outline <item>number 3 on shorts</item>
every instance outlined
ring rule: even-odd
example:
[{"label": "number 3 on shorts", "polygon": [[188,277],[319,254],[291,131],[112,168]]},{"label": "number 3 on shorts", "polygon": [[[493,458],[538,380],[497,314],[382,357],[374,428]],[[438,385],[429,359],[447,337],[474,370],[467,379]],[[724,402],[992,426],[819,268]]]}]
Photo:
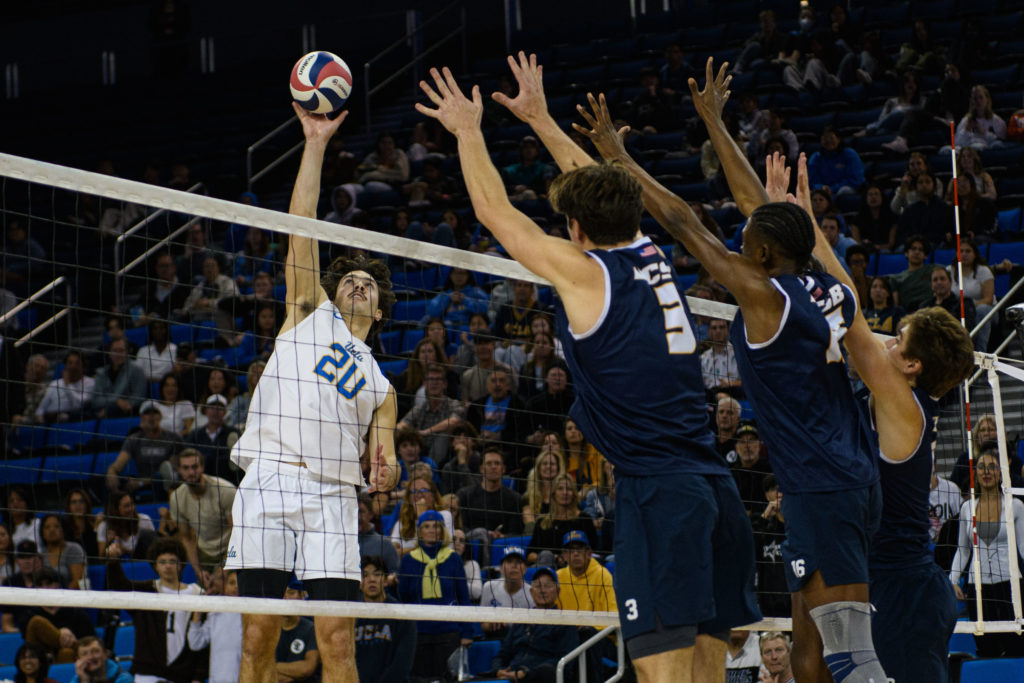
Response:
[{"label": "number 3 on shorts", "polygon": [[635,621],[639,616],[638,612],[637,603],[636,599],[627,599],[624,603],[624,605],[627,609],[626,619],[630,621]]}]

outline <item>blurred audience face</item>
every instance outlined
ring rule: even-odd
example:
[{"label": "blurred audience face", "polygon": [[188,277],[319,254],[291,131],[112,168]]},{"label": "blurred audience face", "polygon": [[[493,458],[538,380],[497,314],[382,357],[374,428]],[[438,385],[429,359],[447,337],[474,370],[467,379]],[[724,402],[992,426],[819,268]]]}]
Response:
[{"label": "blurred audience face", "polygon": [[881,206],[883,202],[883,194],[880,188],[873,186],[868,189],[865,198],[866,205],[872,208],[876,208]]},{"label": "blurred audience face", "polygon": [[550,367],[546,375],[546,379],[549,393],[556,394],[564,391],[567,387],[567,375],[564,369],[557,366]]},{"label": "blurred audience face", "polygon": [[785,640],[780,638],[765,641],[761,646],[762,664],[768,671],[769,675],[773,676],[777,676],[784,673],[790,669],[790,649]]},{"label": "blurred audience face", "polygon": [[559,591],[558,585],[554,579],[549,575],[545,573],[540,573],[533,578],[530,590],[536,607],[543,609],[554,607],[558,599]]},{"label": "blurred audience face", "polygon": [[511,381],[508,373],[501,369],[495,368],[489,375],[487,381],[487,386],[488,392],[492,400],[497,401],[502,401],[509,395]]},{"label": "blurred audience face", "polygon": [[83,669],[90,678],[101,675],[104,671],[106,667],[106,654],[101,642],[98,640],[78,647],[77,654],[78,661],[83,662]]},{"label": "blurred audience face", "polygon": [[203,481],[204,467],[200,455],[180,455],[178,461],[177,472],[183,483],[192,487],[201,485]]},{"label": "blurred audience face", "polygon": [[442,523],[431,519],[420,524],[418,532],[421,542],[426,545],[430,545],[440,542],[442,538]]},{"label": "blurred audience face", "polygon": [[760,456],[761,446],[761,442],[757,435],[748,433],[740,436],[737,440],[735,449],[743,467],[751,467],[757,462]]},{"label": "blurred audience face", "polygon": [[714,319],[710,321],[708,328],[708,335],[711,342],[716,345],[723,347],[728,342],[729,332],[728,323],[724,320],[718,319]]},{"label": "blurred audience face", "polygon": [[833,218],[826,218],[821,221],[821,229],[825,236],[830,246],[835,246],[838,241],[840,232],[838,221]]},{"label": "blurred audience face", "polygon": [[732,402],[732,399],[724,398],[717,403],[716,419],[720,433],[731,433],[738,426],[739,418],[739,414]]},{"label": "blurred audience face", "polygon": [[915,241],[909,245],[905,254],[908,260],[909,266],[919,267],[923,264],[927,254],[924,246],[921,242]]},{"label": "blurred audience face", "polygon": [[932,273],[931,278],[931,288],[936,300],[941,301],[950,295],[951,289],[951,281],[948,273],[944,268],[936,267]]},{"label": "blurred audience face", "polygon": [[25,377],[26,382],[34,384],[40,384],[47,380],[49,376],[49,362],[44,356],[38,355],[33,355],[29,360],[26,366]]},{"label": "blurred audience face", "polygon": [[483,455],[483,460],[481,466],[481,471],[483,478],[493,483],[500,483],[505,471],[504,461],[502,456],[495,452],[488,452]]},{"label": "blurred audience face", "polygon": [[84,375],[84,367],[82,357],[77,353],[67,354],[63,374],[64,379],[68,383],[74,383],[80,381]]},{"label": "blurred audience face", "polygon": [[156,557],[154,563],[157,574],[162,583],[170,585],[176,585],[180,574],[181,565],[177,556],[173,553],[164,553]]},{"label": "blurred audience face", "polygon": [[368,564],[362,568],[362,578],[361,589],[366,600],[375,602],[383,600],[384,590],[384,580],[386,576],[386,569],[382,567],[378,567],[372,564]]}]

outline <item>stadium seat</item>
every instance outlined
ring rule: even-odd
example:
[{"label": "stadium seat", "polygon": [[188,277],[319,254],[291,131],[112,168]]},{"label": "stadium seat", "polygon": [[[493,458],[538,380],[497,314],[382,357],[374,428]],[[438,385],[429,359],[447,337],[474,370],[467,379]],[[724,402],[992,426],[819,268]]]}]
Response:
[{"label": "stadium seat", "polygon": [[1012,234],[1019,233],[1021,229],[1022,208],[1018,207],[1016,208],[999,211],[997,221],[999,231],[1004,234]]},{"label": "stadium seat", "polygon": [[405,330],[404,329],[400,351],[401,353],[412,352],[416,346],[424,337],[424,330],[419,328],[410,328]]},{"label": "stadium seat", "polygon": [[379,365],[386,376],[398,376],[405,370],[408,364],[408,360],[402,359],[403,360],[384,361],[379,363]]},{"label": "stadium seat", "polygon": [[697,283],[698,274],[686,274],[677,276],[677,285],[680,291],[684,292]]},{"label": "stadium seat", "polygon": [[171,342],[175,344],[192,343],[192,329],[191,325],[185,324],[172,324],[170,327],[170,332]]},{"label": "stadium seat", "polygon": [[89,442],[95,437],[96,419],[82,422],[68,422],[55,424],[49,430],[46,446],[67,446],[73,448]]},{"label": "stadium seat", "polygon": [[380,334],[380,341],[382,349],[386,355],[397,355],[400,351],[402,336],[402,330],[391,330]]},{"label": "stadium seat", "polygon": [[[15,664],[15,656],[18,649],[24,642],[20,633],[4,633],[0,635],[0,665]],[[4,679],[1,674],[0,679]]]},{"label": "stadium seat", "polygon": [[949,657],[967,657],[974,658],[976,655],[976,642],[973,634],[967,633],[953,633],[948,644]]},{"label": "stadium seat", "polygon": [[119,451],[108,451],[96,454],[93,464],[92,473],[100,476],[104,475],[109,467],[117,458],[119,454]]},{"label": "stadium seat", "polygon": [[53,664],[49,667],[48,677],[59,683],[70,683],[75,674],[75,665],[72,661],[71,663]]},{"label": "stadium seat", "polygon": [[991,659],[966,661],[961,665],[960,683],[1009,683],[1015,681],[1024,681],[1024,659],[1019,658],[1015,659]]},{"label": "stadium seat", "polygon": [[468,655],[468,662],[470,671],[474,676],[491,670],[491,662],[500,649],[502,643],[498,640],[492,640],[488,641],[474,641],[469,648]]},{"label": "stadium seat", "polygon": [[9,680],[12,682],[17,672],[17,668],[13,664],[8,666],[0,666],[0,681],[5,681]]},{"label": "stadium seat", "polygon": [[38,457],[33,458],[11,459],[13,460],[0,461],[0,480],[6,484],[34,484],[38,482],[41,467],[44,458]]},{"label": "stadium seat", "polygon": [[127,328],[124,333],[125,339],[139,348],[148,345],[148,327],[146,326]]},{"label": "stadium seat", "polygon": [[995,275],[994,282],[994,293],[996,297],[1001,299],[1008,293],[1011,286],[1011,280],[1009,274],[1004,273]]},{"label": "stadium seat", "polygon": [[414,322],[418,323],[426,314],[428,302],[425,298],[406,301],[400,301],[395,304],[392,309],[391,314],[393,320],[399,322]]},{"label": "stadium seat", "polygon": [[40,426],[23,425],[18,427],[17,431],[13,438],[13,444],[14,448],[20,451],[30,451],[45,446],[48,435],[48,427]]},{"label": "stadium seat", "polygon": [[116,632],[114,643],[114,654],[116,658],[129,657],[133,656],[135,647],[135,630],[134,626],[122,626]]},{"label": "stadium seat", "polygon": [[91,476],[93,469],[94,453],[76,455],[54,456],[49,456],[45,458],[41,467],[40,482],[73,481],[84,481]]},{"label": "stadium seat", "polygon": [[604,566],[607,571],[614,576],[615,564],[614,560],[610,560],[605,563]]},{"label": "stadium seat", "polygon": [[1017,242],[1015,243],[994,243],[990,245],[988,259],[990,263],[1000,263],[1003,259],[1007,259],[1016,264],[1024,264],[1024,242]]},{"label": "stadium seat", "polygon": [[931,255],[930,262],[941,265],[948,265],[954,262],[956,255],[955,249],[935,249]]},{"label": "stadium seat", "polygon": [[88,565],[87,570],[87,577],[89,582],[90,590],[106,590],[106,564],[97,564],[95,565]]},{"label": "stadium seat", "polygon": [[124,418],[109,418],[100,420],[96,429],[96,436],[101,439],[118,440],[124,440],[131,430],[139,426],[139,417],[126,417]]},{"label": "stadium seat", "polygon": [[906,270],[909,265],[905,256],[901,254],[879,254],[878,269],[877,274],[880,276],[896,274]]}]

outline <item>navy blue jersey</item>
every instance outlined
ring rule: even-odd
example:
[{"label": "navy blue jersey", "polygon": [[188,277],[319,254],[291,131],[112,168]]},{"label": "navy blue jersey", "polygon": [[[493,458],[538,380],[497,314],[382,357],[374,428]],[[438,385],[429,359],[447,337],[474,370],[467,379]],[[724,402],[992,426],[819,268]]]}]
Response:
[{"label": "navy blue jersey", "polygon": [[841,491],[868,486],[877,481],[873,435],[854,398],[840,343],[856,312],[856,299],[852,291],[828,274],[815,272],[799,276],[786,274],[771,280],[786,300],[780,328],[770,341],[748,344],[742,312],[738,312],[730,334],[745,393],[754,410],[782,493]]},{"label": "navy blue jersey", "polygon": [[898,568],[931,563],[929,501],[934,446],[939,412],[938,403],[923,390],[915,387],[913,391],[923,418],[923,429],[917,449],[908,459],[900,462],[891,462],[879,451],[879,470],[883,495],[883,508],[880,528],[873,538],[869,557],[871,568]]},{"label": "navy blue jersey", "polygon": [[677,285],[675,271],[661,252],[645,237],[626,247],[588,252],[605,270],[605,307],[595,327],[580,336],[572,333],[563,307],[558,310],[558,331],[577,392],[569,414],[586,438],[617,468],[632,476],[680,473],[729,475],[726,464],[714,449],[714,438],[708,426],[708,414],[693,321]]}]

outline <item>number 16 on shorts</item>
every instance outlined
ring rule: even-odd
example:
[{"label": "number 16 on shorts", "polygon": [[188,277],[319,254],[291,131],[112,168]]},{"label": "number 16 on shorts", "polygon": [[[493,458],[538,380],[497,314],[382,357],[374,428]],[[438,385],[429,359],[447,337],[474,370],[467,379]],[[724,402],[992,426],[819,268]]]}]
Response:
[{"label": "number 16 on shorts", "polygon": [[797,559],[790,562],[792,572],[795,577],[799,578],[803,578],[806,572],[805,563],[805,559]]}]

